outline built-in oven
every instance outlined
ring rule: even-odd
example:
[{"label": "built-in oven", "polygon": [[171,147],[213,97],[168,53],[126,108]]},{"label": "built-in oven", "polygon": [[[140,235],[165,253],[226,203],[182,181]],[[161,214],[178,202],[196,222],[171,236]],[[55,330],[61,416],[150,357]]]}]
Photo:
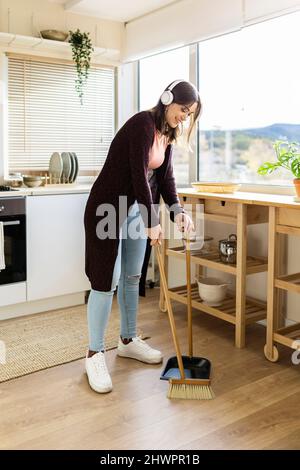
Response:
[{"label": "built-in oven", "polygon": [[12,197],[0,198],[0,221],[2,226],[4,237],[4,256],[5,268],[0,271],[0,285],[10,284],[27,280],[26,279],[26,208],[25,197],[20,197]]}]

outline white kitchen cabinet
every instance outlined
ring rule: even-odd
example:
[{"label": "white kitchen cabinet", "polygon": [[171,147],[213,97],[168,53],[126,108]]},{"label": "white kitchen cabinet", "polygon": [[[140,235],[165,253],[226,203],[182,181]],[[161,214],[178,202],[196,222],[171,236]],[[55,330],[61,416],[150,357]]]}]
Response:
[{"label": "white kitchen cabinet", "polygon": [[35,196],[27,196],[27,301],[30,301],[84,291],[90,288],[90,284],[85,274],[84,268],[85,256],[85,242],[83,217],[88,193],[75,194]]},{"label": "white kitchen cabinet", "polygon": [[11,305],[24,302],[26,301],[26,282],[15,282],[17,283],[13,283],[4,285],[0,285],[0,308],[4,306]]}]

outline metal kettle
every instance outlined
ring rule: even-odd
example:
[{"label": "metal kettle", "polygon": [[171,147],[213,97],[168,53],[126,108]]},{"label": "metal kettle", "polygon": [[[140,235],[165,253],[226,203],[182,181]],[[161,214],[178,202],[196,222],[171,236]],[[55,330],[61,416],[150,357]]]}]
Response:
[{"label": "metal kettle", "polygon": [[221,261],[225,263],[234,264],[236,263],[237,242],[237,238],[236,234],[229,234],[228,239],[224,239],[219,241],[219,252]]}]

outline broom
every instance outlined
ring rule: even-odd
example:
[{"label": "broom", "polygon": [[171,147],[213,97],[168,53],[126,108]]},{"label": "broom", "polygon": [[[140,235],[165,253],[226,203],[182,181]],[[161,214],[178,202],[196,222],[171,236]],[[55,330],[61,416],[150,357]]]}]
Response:
[{"label": "broom", "polygon": [[[191,305],[190,264],[189,241],[188,239],[187,247],[187,272],[188,276],[187,281],[188,303],[188,318],[189,340],[189,357],[184,357],[185,361],[186,371],[190,373],[190,377],[187,378],[180,349],[176,328],[173,312],[170,300],[168,288],[161,251],[159,245],[155,245],[160,274],[161,282],[165,298],[170,325],[175,348],[180,378],[169,377],[169,388],[167,398],[196,399],[213,399],[213,393],[210,384],[210,378],[197,378],[197,373],[201,376],[203,365],[207,367],[208,360],[201,358],[194,358],[192,355],[192,328]],[[206,368],[203,375],[206,376]]]}]

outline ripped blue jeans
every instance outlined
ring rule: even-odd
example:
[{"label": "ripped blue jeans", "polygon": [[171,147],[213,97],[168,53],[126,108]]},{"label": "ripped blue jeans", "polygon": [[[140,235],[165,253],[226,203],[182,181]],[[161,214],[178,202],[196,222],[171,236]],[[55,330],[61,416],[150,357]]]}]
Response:
[{"label": "ripped blue jeans", "polygon": [[[139,282],[145,254],[147,239],[143,222],[139,210],[137,200],[131,207],[127,216],[121,228],[118,252],[114,267],[111,288],[109,292],[101,291],[91,290],[88,301],[87,310],[89,341],[89,349],[92,351],[101,351],[105,349],[104,338],[107,325],[112,306],[113,296],[118,285],[117,298],[121,317],[120,335],[124,338],[131,338],[136,336],[136,322],[139,294]],[[140,231],[142,236],[139,238],[131,238],[131,234],[129,228],[132,221],[135,226],[140,223]]]}]

